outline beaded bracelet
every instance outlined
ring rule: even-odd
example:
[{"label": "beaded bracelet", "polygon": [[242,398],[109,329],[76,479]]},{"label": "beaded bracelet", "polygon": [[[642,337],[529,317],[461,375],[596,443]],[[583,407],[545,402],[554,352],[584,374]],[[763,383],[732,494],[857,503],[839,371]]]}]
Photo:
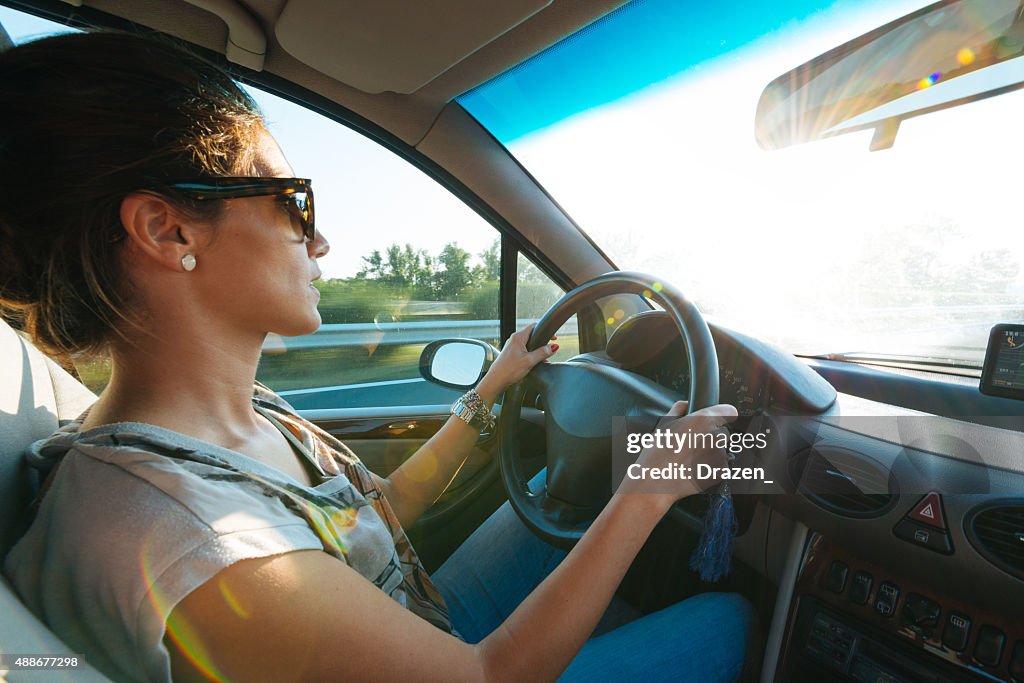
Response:
[{"label": "beaded bracelet", "polygon": [[476,391],[472,389],[455,401],[450,410],[451,414],[457,416],[469,425],[481,431],[489,430],[493,428],[497,418],[488,408],[485,402]]}]

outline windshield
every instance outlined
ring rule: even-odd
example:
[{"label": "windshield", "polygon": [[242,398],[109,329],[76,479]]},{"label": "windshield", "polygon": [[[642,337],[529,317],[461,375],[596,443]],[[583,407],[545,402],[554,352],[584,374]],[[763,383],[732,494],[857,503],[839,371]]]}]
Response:
[{"label": "windshield", "polygon": [[933,359],[980,367],[989,330],[995,323],[1024,320],[1024,249],[1014,199],[1020,193],[1016,170],[1024,148],[1018,129],[1024,107],[1023,90],[905,120],[891,149],[870,152],[871,129],[767,152],[754,141],[754,115],[761,92],[779,75],[836,46],[929,4],[920,0],[869,2],[681,3],[668,0],[635,1],[507,73],[462,96],[458,101],[508,148],[621,268],[649,272],[677,284],[713,321],[757,336],[798,354],[856,354],[893,359]]}]

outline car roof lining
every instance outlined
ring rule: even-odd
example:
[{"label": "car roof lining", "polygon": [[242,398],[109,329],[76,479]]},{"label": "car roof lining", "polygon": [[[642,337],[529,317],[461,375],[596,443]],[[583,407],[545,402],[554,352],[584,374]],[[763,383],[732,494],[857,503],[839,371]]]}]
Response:
[{"label": "car roof lining", "polygon": [[333,0],[289,0],[274,25],[275,38],[289,53],[318,70],[358,89],[373,94],[388,91],[404,94],[412,94],[478,50],[549,5],[552,0],[506,0],[489,4],[487,12],[480,12],[477,0],[420,0],[413,4],[394,0],[365,0],[340,3]]},{"label": "car roof lining", "polygon": [[[282,44],[275,29],[281,18],[288,19],[290,4],[300,8],[311,0],[112,0],[73,0],[73,4],[93,8],[183,39],[231,58],[228,24],[210,20],[210,12],[196,5],[217,8],[216,16],[228,15],[236,26],[239,7],[265,32],[266,48],[262,69],[316,92],[373,121],[412,146],[421,140],[445,106],[458,96],[500,74],[621,6],[622,0],[491,0],[485,12],[469,12],[467,0],[447,0],[437,6],[465,6],[462,11],[450,15],[446,13],[429,28],[433,36],[443,25],[446,37],[456,32],[464,35],[463,45],[480,43],[471,53],[442,69],[436,66],[452,59],[450,50],[430,55],[423,53],[430,40],[394,42],[387,46],[394,58],[375,67],[377,72],[344,82],[316,68],[338,53],[328,44],[308,47],[312,65],[290,53]],[[433,63],[438,71],[416,90],[405,93],[388,90],[411,82],[404,63]],[[379,43],[364,40],[362,64],[382,54]],[[507,29],[484,42],[481,36],[498,32],[490,15],[504,16],[508,24]],[[324,44],[339,38],[327,32],[320,39]],[[345,54],[354,55],[359,46],[348,45]],[[286,43],[293,42],[292,28],[282,33],[287,36]],[[253,64],[236,58],[232,60],[251,69]],[[524,7],[537,9],[524,20]],[[375,4],[367,0],[358,9],[362,11]],[[245,48],[248,53],[253,43],[247,41]],[[489,15],[474,22],[475,15]],[[362,88],[382,90],[373,94]]]}]

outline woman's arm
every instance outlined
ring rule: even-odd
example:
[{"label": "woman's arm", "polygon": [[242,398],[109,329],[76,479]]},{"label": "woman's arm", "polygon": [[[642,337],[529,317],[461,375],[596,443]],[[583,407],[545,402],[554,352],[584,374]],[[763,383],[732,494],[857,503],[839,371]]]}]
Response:
[{"label": "woman's arm", "polygon": [[[171,613],[165,642],[170,650],[175,680],[204,680],[203,671],[212,671],[225,680],[267,681],[369,680],[492,681],[554,680],[568,665],[592,631],[638,550],[673,500],[696,491],[694,483],[681,481],[674,492],[654,494],[624,484],[562,563],[524,601],[503,624],[476,646],[461,642],[403,608],[345,564],[319,551],[304,551],[236,563],[188,595]],[[671,458],[689,465],[704,461],[716,466],[725,462],[724,452],[712,450],[678,454],[645,451],[640,457],[646,465],[661,466]],[[717,407],[700,412],[707,418],[702,429],[714,428],[736,415],[734,408]],[[700,420],[685,418],[691,430]]]},{"label": "woman's arm", "polygon": [[206,681],[197,663],[223,680],[238,681],[493,681],[554,680],[574,656],[593,629],[636,552],[664,511],[653,505],[630,505],[616,499],[559,567],[523,603],[507,621],[478,645],[469,645],[440,630],[404,608],[342,562],[320,551],[300,551],[269,558],[243,561],[229,567],[185,598],[172,612],[167,633],[190,634],[183,648],[173,637],[164,638],[172,656],[172,670],[174,681]]},{"label": "woman's arm", "polygon": [[[386,478],[374,476],[403,527],[408,528],[444,491],[451,482],[477,442],[480,433],[459,418],[450,417],[439,431],[426,442],[407,460]],[[509,386],[520,380],[537,364],[553,355],[554,351],[550,344],[528,353],[525,346],[534,326],[532,324],[510,336],[499,356],[475,389],[490,408],[501,393]]]}]

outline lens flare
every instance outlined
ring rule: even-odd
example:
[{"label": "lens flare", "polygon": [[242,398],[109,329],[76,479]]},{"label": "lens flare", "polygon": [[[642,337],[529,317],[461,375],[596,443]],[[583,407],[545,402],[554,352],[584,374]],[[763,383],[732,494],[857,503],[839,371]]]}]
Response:
[{"label": "lens flare", "polygon": [[922,90],[926,88],[930,87],[940,80],[942,76],[941,72],[935,72],[930,75],[926,77],[921,79],[918,83],[918,90]]},{"label": "lens flare", "polygon": [[250,617],[249,611],[244,608],[234,593],[229,588],[224,580],[220,579],[218,582],[218,587],[221,594],[225,601],[233,612],[240,617],[246,619]]},{"label": "lens flare", "polygon": [[355,508],[349,507],[345,508],[330,509],[329,513],[332,523],[341,530],[346,531],[356,526],[358,522],[358,510]]},{"label": "lens flare", "polygon": [[957,62],[962,66],[967,66],[974,62],[976,57],[974,52],[969,48],[960,48],[956,54]]},{"label": "lens flare", "polygon": [[[438,463],[436,453],[430,450],[421,449],[418,459],[406,463],[406,471],[409,477],[415,481],[420,482],[424,482],[432,478],[438,471]],[[416,449],[412,449],[414,453]]]},{"label": "lens flare", "polygon": [[166,634],[176,646],[178,650],[208,681],[226,681],[227,679],[212,662],[212,656],[206,650],[200,638],[196,635],[192,626],[178,613],[171,613],[174,607],[168,597],[163,595],[157,586],[157,581],[164,568],[155,566],[150,554],[159,555],[154,549],[160,545],[157,539],[150,537],[144,541],[140,559],[140,569],[145,579],[145,585],[150,587],[147,597],[153,610],[164,619],[166,615]]}]

